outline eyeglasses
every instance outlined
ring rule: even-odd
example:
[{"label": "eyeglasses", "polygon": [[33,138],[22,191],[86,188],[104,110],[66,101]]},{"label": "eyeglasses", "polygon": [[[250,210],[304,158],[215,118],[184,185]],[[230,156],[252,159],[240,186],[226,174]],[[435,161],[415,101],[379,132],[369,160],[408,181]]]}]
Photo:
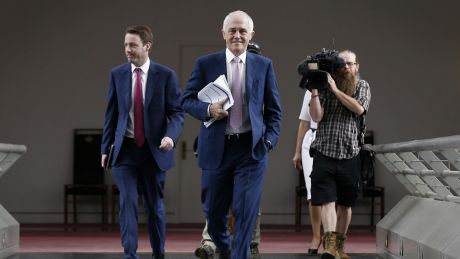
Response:
[{"label": "eyeglasses", "polygon": [[345,65],[349,67],[351,67],[357,64],[356,62],[345,62]]}]

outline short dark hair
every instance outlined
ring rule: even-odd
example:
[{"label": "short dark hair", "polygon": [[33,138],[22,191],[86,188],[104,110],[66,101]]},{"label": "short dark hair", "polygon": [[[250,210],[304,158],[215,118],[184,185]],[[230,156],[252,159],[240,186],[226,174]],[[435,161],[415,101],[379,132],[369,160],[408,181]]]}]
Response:
[{"label": "short dark hair", "polygon": [[125,32],[127,34],[134,34],[139,35],[139,36],[141,40],[144,45],[148,43],[153,43],[153,35],[152,31],[149,26],[145,25],[135,25],[127,28]]}]

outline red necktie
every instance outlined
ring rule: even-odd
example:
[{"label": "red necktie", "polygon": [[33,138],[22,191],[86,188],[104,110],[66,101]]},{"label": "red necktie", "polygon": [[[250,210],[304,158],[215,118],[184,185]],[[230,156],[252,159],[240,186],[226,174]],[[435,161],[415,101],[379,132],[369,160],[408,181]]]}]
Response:
[{"label": "red necktie", "polygon": [[136,145],[140,147],[144,145],[145,139],[144,133],[143,112],[143,105],[142,82],[142,71],[139,67],[135,69],[136,75],[134,94],[134,141]]}]

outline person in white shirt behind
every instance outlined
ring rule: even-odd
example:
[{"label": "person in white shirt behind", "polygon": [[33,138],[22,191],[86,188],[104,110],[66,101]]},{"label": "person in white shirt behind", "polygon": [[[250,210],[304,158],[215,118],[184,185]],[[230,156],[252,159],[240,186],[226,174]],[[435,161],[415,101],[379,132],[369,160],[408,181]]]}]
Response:
[{"label": "person in white shirt behind", "polygon": [[310,220],[312,225],[313,237],[307,253],[309,255],[317,255],[319,247],[321,243],[321,206],[313,206],[311,203],[311,183],[310,174],[312,170],[313,159],[310,155],[310,146],[315,138],[315,133],[317,125],[313,120],[312,122],[309,112],[309,105],[311,97],[311,92],[307,90],[305,93],[301,110],[299,117],[300,122],[298,129],[295,153],[293,159],[294,166],[299,172],[304,174],[305,184],[307,192],[307,199],[309,203]]}]

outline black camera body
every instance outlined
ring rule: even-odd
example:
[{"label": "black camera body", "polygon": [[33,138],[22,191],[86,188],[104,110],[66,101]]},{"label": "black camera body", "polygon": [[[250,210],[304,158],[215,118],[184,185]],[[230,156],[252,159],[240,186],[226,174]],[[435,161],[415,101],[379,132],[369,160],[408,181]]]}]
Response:
[{"label": "black camera body", "polygon": [[339,52],[335,50],[328,50],[323,47],[322,51],[307,57],[307,58],[300,63],[297,68],[299,73],[302,77],[299,87],[310,90],[314,89],[318,89],[320,91],[326,89],[328,85],[327,73],[334,77],[336,70],[340,68],[345,67],[345,61],[338,56]]},{"label": "black camera body", "polygon": [[247,51],[252,53],[260,55],[262,54],[261,50],[261,46],[257,43],[251,40],[251,42],[250,40],[247,47]]}]

